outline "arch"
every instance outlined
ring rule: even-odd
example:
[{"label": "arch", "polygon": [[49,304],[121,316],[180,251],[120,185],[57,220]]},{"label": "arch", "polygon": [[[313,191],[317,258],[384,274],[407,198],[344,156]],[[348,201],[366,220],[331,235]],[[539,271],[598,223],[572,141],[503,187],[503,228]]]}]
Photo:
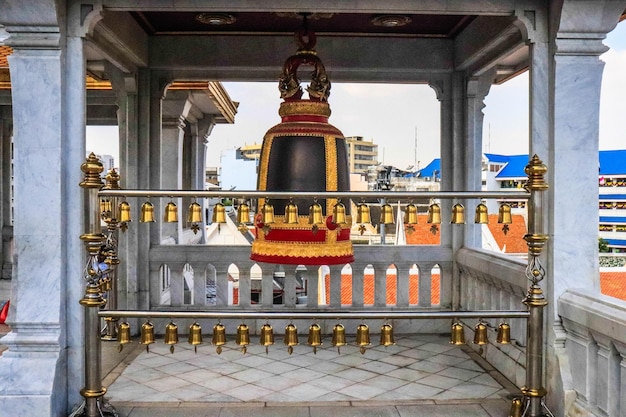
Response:
[{"label": "arch", "polygon": [[386,285],[385,284],[386,302],[387,305],[397,305],[398,296],[398,288],[397,283],[398,273],[398,269],[395,264],[390,264],[386,270],[386,275],[385,279]]},{"label": "arch", "polygon": [[431,281],[430,285],[431,291],[431,305],[435,306],[441,304],[441,284],[443,277],[442,269],[439,264],[435,264],[431,270]]},{"label": "arch", "polygon": [[182,305],[192,305],[194,297],[194,272],[193,267],[188,263],[184,263],[182,271],[182,283],[183,299]]},{"label": "arch", "polygon": [[159,267],[159,290],[160,294],[159,305],[171,305],[171,295],[170,291],[171,281],[171,272],[169,266],[166,264],[161,264]]},{"label": "arch", "polygon": [[205,290],[204,305],[217,305],[217,273],[216,269],[212,264],[207,264],[204,270],[204,286]]},{"label": "arch", "polygon": [[419,265],[413,263],[409,270],[409,304],[414,306],[418,304],[419,282],[420,274],[420,270]]}]

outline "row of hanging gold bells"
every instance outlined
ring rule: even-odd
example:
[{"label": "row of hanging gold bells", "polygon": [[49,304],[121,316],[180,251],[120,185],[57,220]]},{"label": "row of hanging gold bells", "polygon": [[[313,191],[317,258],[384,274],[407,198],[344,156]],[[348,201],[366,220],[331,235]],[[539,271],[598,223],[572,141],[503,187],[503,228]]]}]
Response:
[{"label": "row of hanging gold bells", "polygon": [[[316,202],[309,207],[309,222],[314,233],[319,226],[325,222],[322,206]],[[192,224],[191,228],[196,234],[198,230],[198,223],[202,223],[202,208],[196,201],[189,206],[187,222]],[[431,232],[435,235],[438,229],[436,225],[441,224],[441,209],[439,204],[434,203],[429,206],[427,218],[427,223],[432,225]],[[332,223],[344,227],[349,227],[345,205],[339,201],[333,208]],[[511,206],[505,203],[500,205],[497,222],[504,225],[502,230],[506,234],[510,230],[508,225],[512,223]],[[370,209],[366,203],[361,202],[357,206],[356,223],[361,225],[361,235],[365,229],[362,225],[371,223]],[[403,223],[410,226],[418,223],[418,214],[417,207],[410,202],[405,209]],[[237,223],[243,227],[250,222],[250,206],[244,203],[239,205],[237,209]],[[298,207],[291,201],[285,208],[285,224],[298,224]],[[465,207],[461,204],[455,204],[452,208],[451,224],[465,224]],[[380,224],[394,224],[395,220],[392,206],[387,203],[381,206]],[[222,224],[226,223],[226,212],[225,205],[221,203],[216,203],[213,210],[212,223]],[[274,215],[274,207],[266,202],[261,209],[262,222],[269,227],[275,222]],[[145,202],[141,208],[140,222],[154,222],[154,206],[149,202]],[[476,206],[474,223],[481,224],[488,224],[488,208],[482,203]],[[178,209],[175,203],[169,202],[165,207],[164,222],[178,222]],[[124,201],[119,204],[118,210],[120,223],[126,223],[131,221],[130,206],[129,202]],[[111,212],[110,200],[101,200],[101,213]]]},{"label": "row of hanging gold bells", "polygon": [[[212,344],[216,346],[216,353],[221,354],[222,346],[226,344],[226,330],[224,324],[218,323],[213,327]],[[292,354],[294,346],[299,345],[297,328],[292,322],[285,327],[284,343],[288,348],[288,353]],[[179,342],[178,327],[174,322],[170,322],[165,328],[164,343],[170,346],[170,352],[174,354],[174,345]],[[361,323],[357,328],[356,339],[356,345],[360,347],[361,354],[365,353],[365,347],[370,345],[369,327],[365,323]],[[322,346],[322,333],[321,328],[316,322],[309,327],[308,342],[316,355],[318,346]],[[155,343],[154,325],[148,321],[141,326],[140,344],[145,345],[149,353],[149,345]],[[339,323],[333,327],[331,344],[340,352],[340,347],[347,345],[345,327]],[[249,327],[242,323],[237,328],[235,343],[241,347],[242,353],[246,353],[247,347],[250,343]],[[188,343],[193,346],[197,353],[197,346],[203,343],[201,326],[196,321],[189,326]],[[268,322],[261,327],[260,336],[260,344],[265,347],[268,354],[268,347],[274,344],[274,335],[273,328]],[[119,322],[118,331],[119,351],[122,351],[124,345],[131,342],[130,327],[128,321]],[[392,327],[388,322],[381,326],[380,339],[380,345],[386,346],[395,345]]]},{"label": "row of hanging gold bells", "polygon": [[[485,345],[489,343],[488,334],[488,325],[481,320],[474,326],[474,336],[473,343],[477,345]],[[451,331],[451,337],[450,344],[457,345],[462,345],[466,343],[465,341],[464,328],[460,322],[457,321],[452,324]],[[496,341],[499,344],[511,344],[510,325],[503,321],[498,327]]]}]

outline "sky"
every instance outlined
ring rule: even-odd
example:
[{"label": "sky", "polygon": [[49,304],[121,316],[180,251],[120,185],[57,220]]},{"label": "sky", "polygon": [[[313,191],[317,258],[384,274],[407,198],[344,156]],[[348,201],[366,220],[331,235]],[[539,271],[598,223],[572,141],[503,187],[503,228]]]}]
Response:
[{"label": "sky", "polygon": [[[332,113],[328,122],[343,131],[344,136],[361,136],[378,144],[379,159],[382,163],[404,169],[417,165],[422,168],[439,155],[439,138],[440,134],[439,105],[434,91],[427,85],[353,84],[333,83],[329,100]],[[234,125],[217,124],[208,139],[207,166],[218,166],[222,150],[234,149],[247,144],[261,143],[265,132],[280,121],[278,110],[281,101],[276,81],[267,83],[222,83],[232,100],[240,102]],[[483,152],[511,154],[528,154],[528,74],[525,73],[501,85],[493,85],[485,99],[483,137]],[[601,96],[600,150],[626,149],[626,136],[623,128],[624,108],[623,104],[626,89],[626,22],[622,22],[607,38],[604,43],[612,48],[600,57],[605,63]],[[118,160],[117,127],[87,127],[87,150],[102,154],[111,154]]]}]

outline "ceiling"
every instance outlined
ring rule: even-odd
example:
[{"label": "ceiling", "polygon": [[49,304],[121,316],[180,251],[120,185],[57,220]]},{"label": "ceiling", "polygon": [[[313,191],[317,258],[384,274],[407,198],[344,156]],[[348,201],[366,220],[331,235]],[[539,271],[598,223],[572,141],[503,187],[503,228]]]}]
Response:
[{"label": "ceiling", "polygon": [[[274,34],[278,35],[291,34],[303,28],[303,15],[295,13],[261,12],[221,13],[179,12],[153,12],[135,12],[131,14],[149,35],[214,34]],[[307,17],[308,27],[318,34],[326,36],[392,36],[438,38],[453,38],[477,17],[470,15],[445,15],[423,14],[383,15],[360,13],[314,13]],[[218,22],[230,22],[221,24]]]}]

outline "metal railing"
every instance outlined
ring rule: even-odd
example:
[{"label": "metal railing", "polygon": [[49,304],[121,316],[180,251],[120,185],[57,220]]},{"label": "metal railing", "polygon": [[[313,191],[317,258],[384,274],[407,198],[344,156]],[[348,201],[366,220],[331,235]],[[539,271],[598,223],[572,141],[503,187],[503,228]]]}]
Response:
[{"label": "metal railing", "polygon": [[[227,315],[239,318],[252,317],[317,318],[329,316],[336,319],[365,317],[387,319],[395,317],[404,319],[419,318],[456,318],[460,317],[493,318],[525,318],[527,323],[526,376],[522,391],[526,407],[524,414],[534,417],[541,416],[546,409],[543,401],[546,391],[543,387],[543,309],[547,303],[539,283],[545,276],[545,271],[538,258],[547,239],[541,228],[542,191],[548,188],[543,178],[547,168],[535,155],[527,166],[528,180],[525,187],[530,193],[456,192],[304,192],[145,190],[100,189],[102,185],[99,175],[103,168],[93,153],[81,167],[86,176],[80,185],[86,190],[89,222],[87,232],[80,237],[85,243],[89,259],[85,269],[86,292],[81,302],[85,309],[85,387],[80,393],[85,399],[85,416],[97,417],[109,406],[102,400],[107,388],[101,386],[100,363],[100,340],[99,317],[188,317],[222,318]],[[269,290],[273,285],[269,279],[263,279],[262,288],[264,293],[261,310],[246,309],[233,312],[223,309],[189,312],[172,310],[166,311],[99,311],[104,302],[100,286],[102,274],[98,259],[100,248],[107,240],[101,231],[100,220],[100,197],[183,197],[206,198],[212,197],[229,198],[340,198],[347,199],[384,198],[397,200],[426,199],[489,199],[512,198],[529,200],[529,232],[525,237],[529,251],[529,259],[524,273],[530,285],[523,303],[527,306],[527,311],[511,310],[435,311],[427,312],[416,309],[379,309],[387,304],[381,293],[376,293],[373,310],[364,309],[358,296],[351,309],[341,309],[341,298],[331,298],[339,284],[331,280],[331,297],[327,310],[308,303],[309,311],[299,311],[293,308],[280,312],[269,308]],[[357,278],[353,283],[353,291],[359,295],[363,281]],[[452,253],[429,259],[440,259],[441,263],[452,262]],[[177,259],[181,264],[180,271],[187,263],[193,267],[195,261]],[[181,296],[172,294],[171,300],[179,305]],[[244,283],[243,295],[248,291],[245,278],[240,284]],[[430,303],[424,297],[420,302],[425,306]],[[401,268],[406,269],[407,264],[399,262]],[[376,274],[379,280],[383,280],[383,274]],[[218,288],[222,292],[225,286],[218,284]],[[383,265],[387,267],[389,261],[396,262],[388,259]],[[217,279],[227,278],[220,274]],[[400,304],[405,305],[407,300],[402,300]],[[249,300],[244,297],[246,305]]]}]

